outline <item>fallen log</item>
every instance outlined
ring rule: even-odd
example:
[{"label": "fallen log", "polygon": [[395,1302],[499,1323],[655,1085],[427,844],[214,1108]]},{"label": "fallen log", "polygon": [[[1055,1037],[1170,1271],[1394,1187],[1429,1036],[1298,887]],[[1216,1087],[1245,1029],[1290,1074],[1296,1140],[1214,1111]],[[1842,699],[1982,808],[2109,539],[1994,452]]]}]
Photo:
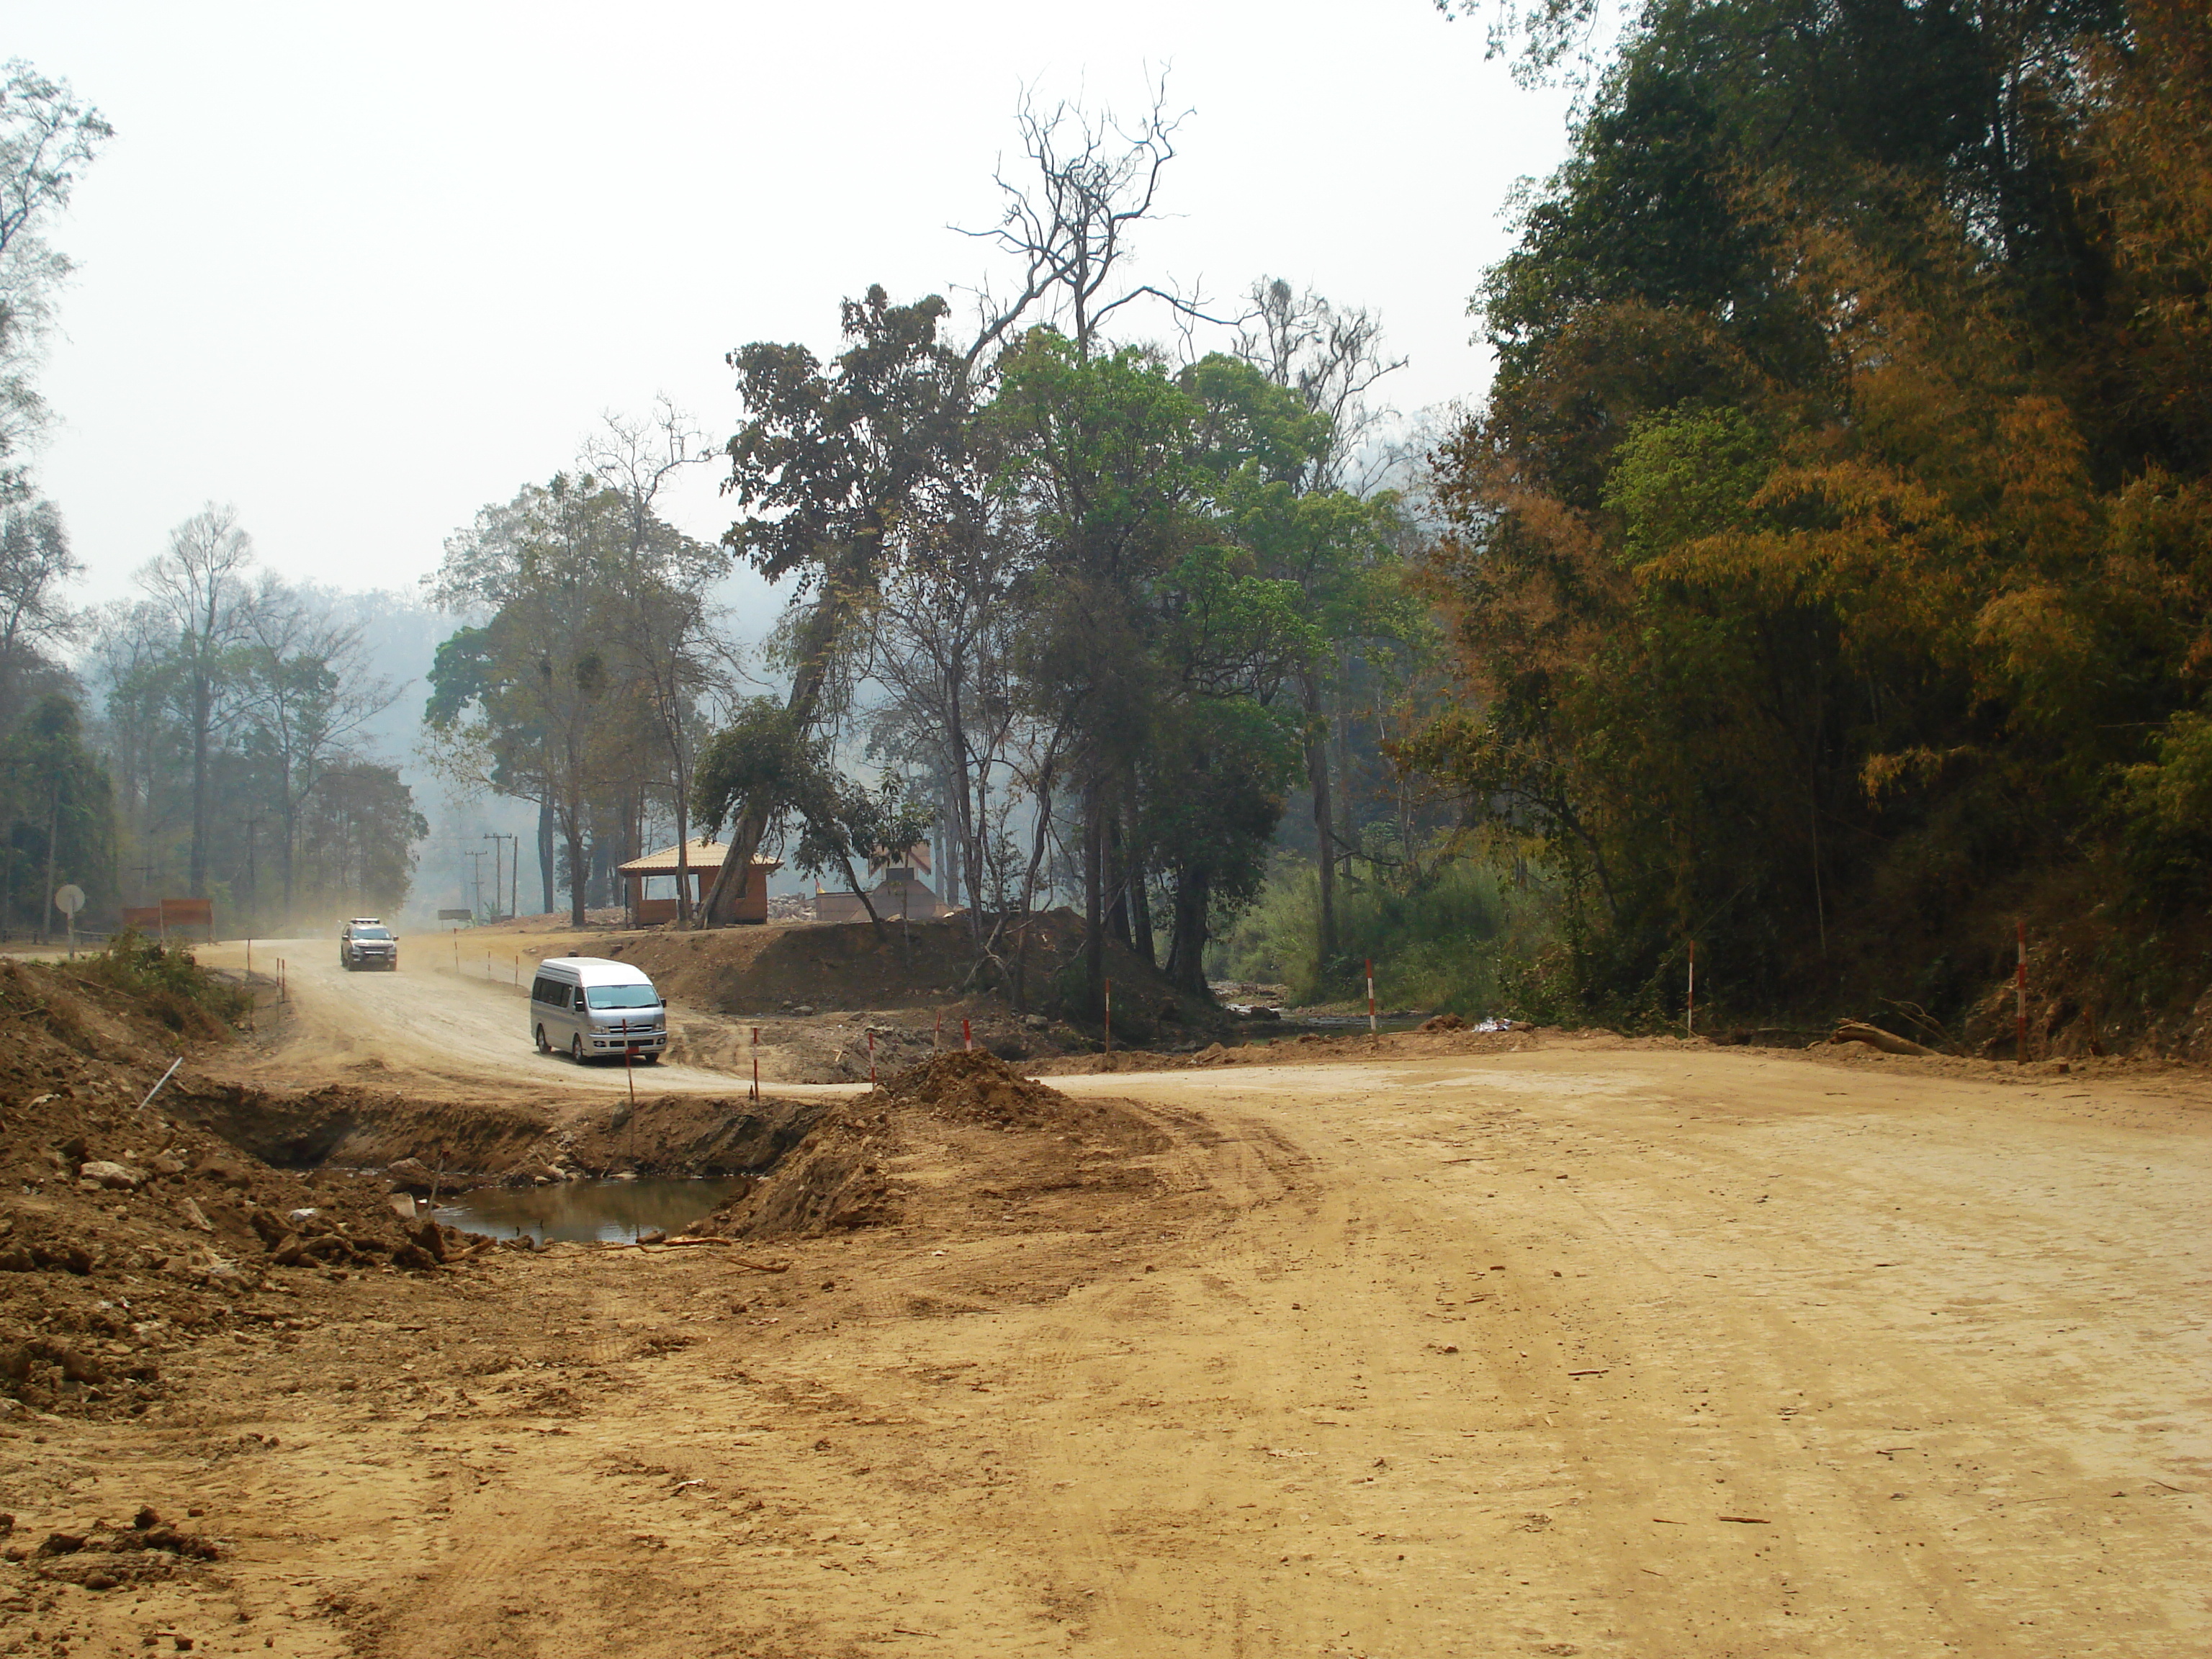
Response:
[{"label": "fallen log", "polygon": [[1887,1053],[1911,1057],[1939,1057],[1937,1051],[1870,1024],[1846,1019],[1839,1023],[1828,1040],[1831,1044],[1850,1042],[1862,1042]]}]

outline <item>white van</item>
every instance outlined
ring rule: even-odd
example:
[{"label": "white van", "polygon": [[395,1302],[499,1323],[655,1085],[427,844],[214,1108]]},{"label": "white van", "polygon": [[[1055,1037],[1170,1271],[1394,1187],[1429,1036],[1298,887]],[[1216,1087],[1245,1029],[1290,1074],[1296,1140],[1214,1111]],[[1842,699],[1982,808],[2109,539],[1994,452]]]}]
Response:
[{"label": "white van", "polygon": [[648,976],[633,966],[612,959],[570,956],[541,962],[532,984],[529,1009],[532,1036],[540,1054],[562,1049],[579,1065],[590,1058],[617,1058],[626,1053],[645,1062],[656,1061],[667,1045],[665,1007]]}]

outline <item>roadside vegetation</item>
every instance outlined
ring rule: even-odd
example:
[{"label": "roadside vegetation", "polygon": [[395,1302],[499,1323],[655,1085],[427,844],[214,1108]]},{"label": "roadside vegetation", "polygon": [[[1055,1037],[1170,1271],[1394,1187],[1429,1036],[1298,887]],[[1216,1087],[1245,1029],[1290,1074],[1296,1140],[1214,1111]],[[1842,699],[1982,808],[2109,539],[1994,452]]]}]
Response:
[{"label": "roadside vegetation", "polygon": [[191,952],[126,930],[111,939],[101,951],[84,957],[64,969],[79,979],[121,993],[175,1032],[198,1037],[226,1036],[231,1025],[244,1019],[252,1006],[249,991],[198,966]]},{"label": "roadside vegetation", "polygon": [[[2035,0],[2006,7],[1869,0],[1644,0],[1598,62],[1595,0],[1452,1],[1537,76],[1583,77],[1570,159],[1517,201],[1517,244],[1492,270],[1437,274],[1468,293],[1498,372],[1480,403],[1408,422],[1383,402],[1395,360],[1375,313],[1265,275],[1224,301],[1131,263],[1172,189],[1181,122],[1164,82],[1138,114],[1024,100],[972,306],[863,284],[821,300],[834,349],[757,339],[727,354],[743,414],[721,437],[665,403],[498,497],[451,540],[428,594],[452,621],[428,689],[423,750],[451,786],[535,805],[538,896],[580,925],[627,858],[699,834],[726,841],[691,927],[727,923],[759,853],[861,891],[929,844],[932,885],[964,916],[978,985],[1096,1018],[1111,948],[1201,996],[1209,974],[1283,980],[1302,1000],[1349,998],[1370,958],[1392,1002],[1673,1030],[1684,1020],[1693,948],[1709,1010],[1744,1024],[1903,1010],[1921,1034],[1987,1047],[1988,1002],[2026,923],[2045,989],[2033,1042],[2179,1042],[2212,971],[2212,18],[2189,0]],[[396,905],[423,821],[360,732],[390,700],[332,597],[249,576],[251,543],[221,508],[182,525],[131,603],[87,618],[58,599],[76,567],[20,458],[38,406],[25,374],[46,298],[16,308],[1,539],[15,610],[0,638],[9,909],[38,909],[64,877],[112,916],[125,866],[290,914],[335,895]],[[18,65],[3,142],[20,177],[34,138],[66,157],[9,232],[20,293],[50,297],[57,257],[36,238],[108,135],[96,112]],[[778,583],[786,606],[763,651],[738,651],[713,594],[734,563]],[[693,467],[717,474],[736,520],[710,545],[668,522],[667,490]],[[1034,918],[1064,906],[1083,920],[1081,968],[1031,982]],[[58,653],[88,642],[89,692]]]}]

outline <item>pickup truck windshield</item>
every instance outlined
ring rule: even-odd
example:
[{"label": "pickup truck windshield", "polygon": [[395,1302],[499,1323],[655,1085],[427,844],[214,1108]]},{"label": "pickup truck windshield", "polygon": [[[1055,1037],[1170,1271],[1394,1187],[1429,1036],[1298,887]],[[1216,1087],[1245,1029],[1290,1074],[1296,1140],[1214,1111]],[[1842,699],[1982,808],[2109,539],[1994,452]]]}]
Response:
[{"label": "pickup truck windshield", "polygon": [[388,940],[392,937],[387,929],[380,927],[366,927],[351,929],[350,938],[356,940]]},{"label": "pickup truck windshield", "polygon": [[658,1007],[661,1002],[653,987],[648,984],[625,984],[587,987],[586,993],[588,1007],[597,1010]]}]

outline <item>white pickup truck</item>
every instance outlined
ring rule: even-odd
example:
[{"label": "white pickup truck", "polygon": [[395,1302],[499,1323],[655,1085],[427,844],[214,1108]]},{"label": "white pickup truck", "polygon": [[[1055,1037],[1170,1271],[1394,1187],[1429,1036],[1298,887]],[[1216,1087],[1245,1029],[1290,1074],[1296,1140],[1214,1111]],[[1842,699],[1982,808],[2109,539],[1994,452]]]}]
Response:
[{"label": "white pickup truck", "polygon": [[349,972],[365,967],[396,969],[398,963],[397,939],[379,918],[353,918],[343,924],[339,934],[339,962]]}]

